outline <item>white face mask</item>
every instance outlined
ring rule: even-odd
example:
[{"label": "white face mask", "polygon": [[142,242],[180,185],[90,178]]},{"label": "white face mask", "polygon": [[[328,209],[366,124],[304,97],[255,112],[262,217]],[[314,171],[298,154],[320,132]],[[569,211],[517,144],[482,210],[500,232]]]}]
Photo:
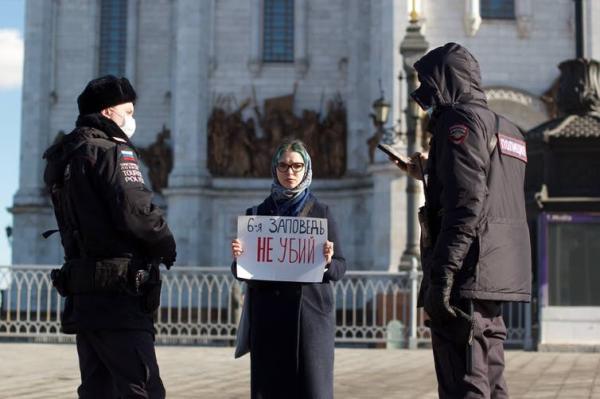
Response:
[{"label": "white face mask", "polygon": [[118,113],[117,114],[124,120],[123,125],[119,126],[123,132],[127,135],[128,138],[130,138],[134,135],[136,128],[136,124],[135,120],[132,116],[128,115],[122,115]]}]

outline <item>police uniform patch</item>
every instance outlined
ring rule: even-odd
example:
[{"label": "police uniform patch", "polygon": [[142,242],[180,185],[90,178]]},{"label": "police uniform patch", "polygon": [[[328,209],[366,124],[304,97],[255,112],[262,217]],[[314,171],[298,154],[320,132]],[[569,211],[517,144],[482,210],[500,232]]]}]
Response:
[{"label": "police uniform patch", "polygon": [[124,183],[138,183],[145,184],[142,174],[137,163],[129,162],[121,162],[120,165],[120,170],[124,179]]},{"label": "police uniform patch", "polygon": [[121,150],[120,152],[121,160],[124,162],[137,162],[137,161],[134,155],[133,151],[129,150]]},{"label": "police uniform patch", "polygon": [[527,158],[526,145],[525,141],[512,137],[498,133],[499,144],[500,152],[504,155],[510,156],[521,160],[527,164]]},{"label": "police uniform patch", "polygon": [[448,137],[450,141],[456,144],[462,144],[466,138],[468,134],[468,128],[466,125],[458,124],[454,125],[449,128],[449,133]]}]

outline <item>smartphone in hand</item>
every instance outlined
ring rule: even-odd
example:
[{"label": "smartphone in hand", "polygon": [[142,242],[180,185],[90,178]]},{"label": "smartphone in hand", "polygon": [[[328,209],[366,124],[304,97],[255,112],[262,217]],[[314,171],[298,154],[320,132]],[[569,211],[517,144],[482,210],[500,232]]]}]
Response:
[{"label": "smartphone in hand", "polygon": [[377,148],[385,153],[392,160],[403,170],[406,171],[408,167],[408,164],[410,161],[408,157],[402,155],[392,147],[390,145],[379,143],[377,146]]}]

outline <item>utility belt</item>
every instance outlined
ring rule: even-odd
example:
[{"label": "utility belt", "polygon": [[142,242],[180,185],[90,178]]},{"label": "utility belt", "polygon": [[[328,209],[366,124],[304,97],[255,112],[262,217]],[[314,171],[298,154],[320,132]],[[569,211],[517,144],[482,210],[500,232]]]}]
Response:
[{"label": "utility belt", "polygon": [[160,305],[160,295],[162,282],[158,262],[150,262],[146,263],[123,257],[125,258],[93,259],[75,259],[65,262],[60,269],[53,269],[50,276],[53,284],[61,296],[100,294],[124,294],[141,297],[143,311],[150,313],[154,312]]}]

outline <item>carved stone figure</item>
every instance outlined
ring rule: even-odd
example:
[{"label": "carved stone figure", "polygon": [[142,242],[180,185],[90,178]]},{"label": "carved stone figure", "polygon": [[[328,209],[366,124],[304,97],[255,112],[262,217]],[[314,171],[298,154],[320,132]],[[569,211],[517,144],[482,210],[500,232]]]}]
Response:
[{"label": "carved stone figure", "polygon": [[158,193],[162,193],[162,190],[168,186],[168,178],[173,166],[173,151],[170,139],[170,130],[163,126],[162,131],[157,134],[156,141],[146,148],[139,148],[138,151],[142,160],[147,167],[152,190]]},{"label": "carved stone figure", "polygon": [[[346,109],[339,95],[328,104],[328,112],[322,122],[318,112],[311,110],[303,110],[299,118],[293,111],[294,94],[265,100],[262,112],[254,95],[253,102],[254,116],[244,120],[242,111],[252,102],[248,98],[237,109],[232,110],[235,100],[230,97],[218,97],[208,122],[208,164],[210,172],[215,176],[232,177],[252,176],[257,177],[270,177],[270,157],[275,148],[284,139],[290,137],[298,138],[304,141],[310,150],[316,177],[339,177],[345,172],[346,158]],[[257,127],[263,132],[260,136]]]}]

